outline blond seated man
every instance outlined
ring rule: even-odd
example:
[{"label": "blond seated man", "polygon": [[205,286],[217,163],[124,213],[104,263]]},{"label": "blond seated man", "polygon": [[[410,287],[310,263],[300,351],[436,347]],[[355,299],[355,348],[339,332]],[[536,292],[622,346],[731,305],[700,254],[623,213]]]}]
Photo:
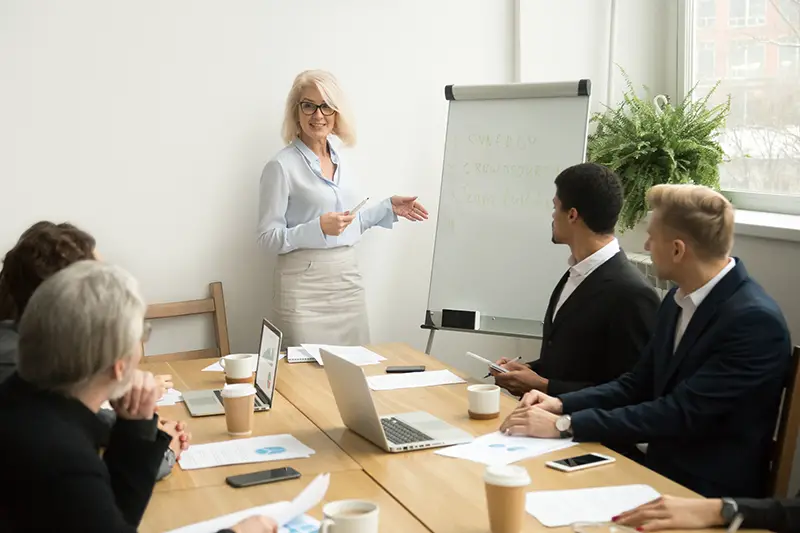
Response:
[{"label": "blond seated man", "polygon": [[769,457],[782,389],[789,366],[791,346],[786,322],[778,305],[748,274],[741,260],[730,256],[733,241],[734,211],[727,199],[709,188],[691,185],[658,185],[649,191],[647,197],[652,210],[646,245],[659,278],[672,280],[677,285],[664,299],[659,310],[655,331],[635,368],[611,383],[553,397],[537,391],[529,392],[500,428],[512,434],[539,437],[572,437],[577,441],[629,444],[649,442],[644,465],[707,497],[762,497],[766,495]]}]

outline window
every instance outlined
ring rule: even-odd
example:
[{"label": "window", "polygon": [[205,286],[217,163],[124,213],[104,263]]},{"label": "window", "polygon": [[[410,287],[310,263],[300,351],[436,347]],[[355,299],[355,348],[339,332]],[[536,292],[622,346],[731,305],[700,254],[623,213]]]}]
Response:
[{"label": "window", "polygon": [[731,43],[729,54],[729,76],[732,78],[750,78],[762,76],[764,71],[765,57],[765,44],[752,40],[745,41],[738,41]]},{"label": "window", "polygon": [[710,27],[714,25],[716,21],[716,4],[715,0],[700,0],[698,4],[697,15],[697,27]]},{"label": "window", "polygon": [[778,68],[781,75],[785,77],[797,78],[800,73],[800,38],[789,38],[780,41],[781,45],[778,45]]},{"label": "window", "polygon": [[714,82],[716,78],[715,68],[716,62],[716,57],[715,44],[712,42],[706,42],[699,45],[697,56],[697,64],[695,74],[696,79],[700,81],[709,81]]},{"label": "window", "polygon": [[729,25],[733,27],[752,26],[761,25],[766,23],[766,16],[767,0],[729,0]]},{"label": "window", "polygon": [[[697,85],[696,97],[702,97],[719,81],[711,105],[731,97],[731,111],[725,128],[719,138],[727,157],[720,170],[721,185],[739,208],[800,214],[800,79],[800,0],[718,0],[708,3],[702,0],[686,0],[685,4],[691,7],[681,19],[680,31],[685,33],[685,52],[681,56],[685,78],[685,90]],[[730,25],[716,23],[710,31],[707,21],[713,12],[722,17],[729,16]],[[760,24],[757,30],[739,29]]]}]

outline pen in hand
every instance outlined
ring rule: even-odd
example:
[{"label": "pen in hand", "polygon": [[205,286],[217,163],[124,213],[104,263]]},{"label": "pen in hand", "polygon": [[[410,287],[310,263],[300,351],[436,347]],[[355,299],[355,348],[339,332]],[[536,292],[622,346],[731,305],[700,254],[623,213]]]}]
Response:
[{"label": "pen in hand", "polygon": [[[506,364],[513,362],[516,362],[522,359],[521,355],[507,362]],[[491,373],[488,373],[485,377],[484,375],[484,379],[491,377]]]}]

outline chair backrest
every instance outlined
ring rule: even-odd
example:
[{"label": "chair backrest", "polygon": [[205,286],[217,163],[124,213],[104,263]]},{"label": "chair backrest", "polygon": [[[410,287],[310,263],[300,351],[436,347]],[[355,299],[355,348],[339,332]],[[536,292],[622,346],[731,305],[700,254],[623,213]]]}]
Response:
[{"label": "chair backrest", "polygon": [[164,354],[152,355],[147,357],[147,362],[181,360],[220,357],[230,354],[230,349],[222,282],[213,282],[209,284],[210,296],[204,299],[178,302],[154,304],[148,306],[146,320],[156,320],[186,316],[209,314],[213,315],[216,344],[213,348],[209,348]]},{"label": "chair backrest", "polygon": [[794,459],[798,435],[800,431],[800,346],[794,346],[787,382],[784,389],[774,453],[772,460],[771,469],[772,495],[777,498],[784,498],[789,497],[789,485]]}]

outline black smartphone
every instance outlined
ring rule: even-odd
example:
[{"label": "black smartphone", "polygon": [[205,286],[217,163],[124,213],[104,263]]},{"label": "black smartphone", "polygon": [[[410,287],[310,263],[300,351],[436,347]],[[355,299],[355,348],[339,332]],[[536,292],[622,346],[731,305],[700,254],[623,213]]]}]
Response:
[{"label": "black smartphone", "polygon": [[233,476],[227,477],[226,482],[231,486],[235,488],[239,488],[299,478],[301,475],[298,471],[290,467],[283,467],[274,469]]},{"label": "black smartphone", "polygon": [[415,366],[390,366],[386,368],[386,373],[403,373],[424,372],[426,368],[424,365],[419,365]]}]

